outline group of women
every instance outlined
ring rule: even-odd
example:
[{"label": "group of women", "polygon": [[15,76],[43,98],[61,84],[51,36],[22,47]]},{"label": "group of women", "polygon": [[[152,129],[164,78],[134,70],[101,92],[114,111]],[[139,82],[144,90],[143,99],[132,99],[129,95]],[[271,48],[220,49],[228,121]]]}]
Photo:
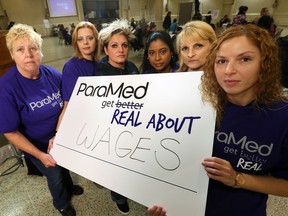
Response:
[{"label": "group of women", "polygon": [[[217,37],[212,27],[207,23],[200,21],[192,21],[185,24],[182,31],[177,35],[175,47],[167,31],[157,31],[150,34],[146,43],[143,61],[139,71],[134,63],[128,60],[129,44],[134,38],[127,20],[116,20],[98,33],[94,25],[88,22],[80,22],[73,32],[72,43],[75,54],[63,67],[62,75],[51,67],[42,65],[41,38],[31,27],[21,24],[14,25],[6,36],[7,46],[16,64],[0,80],[0,131],[16,146],[25,153],[46,177],[55,208],[63,215],[76,215],[76,211],[70,203],[71,195],[81,194],[72,192],[73,184],[69,172],[56,163],[49,153],[53,143],[53,138],[60,124],[78,76],[126,75],[139,73],[180,72],[203,71],[201,89],[203,100],[210,102],[216,111],[216,126],[212,157],[203,159],[203,168],[210,179],[208,190],[206,209],[206,216],[219,215],[266,215],[266,210],[268,194],[288,197],[288,102],[282,91],[280,80],[280,63],[278,57],[278,48],[268,32],[254,25],[241,25],[230,27]],[[119,210],[124,214],[130,213],[126,197],[112,191],[111,195]],[[160,206],[156,205],[148,209],[148,214],[152,216],[170,215]],[[179,56],[179,63],[175,61],[175,48]],[[224,150],[229,145],[233,152],[228,153]],[[106,56],[100,59],[101,52]]]}]

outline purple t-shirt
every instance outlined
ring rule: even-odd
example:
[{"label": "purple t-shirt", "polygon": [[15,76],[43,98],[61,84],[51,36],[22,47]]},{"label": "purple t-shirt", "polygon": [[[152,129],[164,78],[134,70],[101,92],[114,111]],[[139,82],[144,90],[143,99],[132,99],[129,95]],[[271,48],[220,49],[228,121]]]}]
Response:
[{"label": "purple t-shirt", "polygon": [[[258,175],[271,175],[278,178],[288,179],[288,104],[284,102],[279,102],[267,107],[262,107],[258,108],[250,105],[243,107],[228,103],[224,111],[222,126],[215,134],[213,149],[213,156],[228,160],[236,171],[249,174]],[[269,195],[242,189],[237,189],[227,186],[220,182],[216,181],[210,179],[208,191],[208,195],[206,209],[206,216],[212,216],[216,215],[227,216],[241,216],[245,215],[262,216],[266,215],[267,199]]]},{"label": "purple t-shirt", "polygon": [[84,59],[76,58],[78,57],[74,57],[65,63],[65,64],[63,68],[62,75],[62,96],[64,101],[69,101],[75,85],[79,76],[94,76],[96,72],[96,68],[98,64],[98,63],[94,61],[89,61]]},{"label": "purple t-shirt", "polygon": [[[6,133],[13,132],[18,130],[20,132],[27,138],[39,149],[46,153],[49,140],[54,136],[55,130],[57,124],[58,118],[63,106],[63,101],[60,94],[61,86],[61,74],[55,69],[49,66],[41,65],[39,71],[40,71],[39,78],[34,80],[23,77],[19,72],[16,66],[14,66],[0,78],[0,133]],[[24,154],[29,157],[32,156],[24,152]]]}]

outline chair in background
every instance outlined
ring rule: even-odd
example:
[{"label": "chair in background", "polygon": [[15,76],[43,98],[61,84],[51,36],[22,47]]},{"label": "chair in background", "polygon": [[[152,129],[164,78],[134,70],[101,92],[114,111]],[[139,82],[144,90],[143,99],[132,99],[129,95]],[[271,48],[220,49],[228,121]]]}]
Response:
[{"label": "chair in background", "polygon": [[[1,169],[0,173],[0,177],[3,176],[5,176],[14,172],[21,166],[24,167],[23,158],[23,156],[20,150],[18,149],[13,145],[9,143],[5,137],[1,134],[0,135],[0,165],[6,168],[3,170]],[[9,164],[9,167],[4,166],[4,163],[9,160],[14,160],[12,165]]]}]

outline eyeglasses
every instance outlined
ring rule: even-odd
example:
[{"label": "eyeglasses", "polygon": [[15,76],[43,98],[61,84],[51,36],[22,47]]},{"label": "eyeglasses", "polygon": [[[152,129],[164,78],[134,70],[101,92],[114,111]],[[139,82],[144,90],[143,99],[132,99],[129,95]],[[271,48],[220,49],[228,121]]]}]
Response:
[{"label": "eyeglasses", "polygon": [[90,35],[88,36],[86,36],[86,41],[84,37],[79,37],[77,38],[77,42],[85,42],[89,41],[89,42],[93,40],[94,40],[94,36]]}]

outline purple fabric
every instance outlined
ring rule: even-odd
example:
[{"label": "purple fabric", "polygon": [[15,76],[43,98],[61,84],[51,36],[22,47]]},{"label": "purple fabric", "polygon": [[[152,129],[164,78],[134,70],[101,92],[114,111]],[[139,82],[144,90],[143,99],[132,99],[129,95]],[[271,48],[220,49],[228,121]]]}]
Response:
[{"label": "purple fabric", "polygon": [[[60,92],[61,86],[61,74],[54,68],[47,66],[41,65],[39,70],[40,72],[39,78],[35,80],[24,78],[19,72],[16,66],[14,66],[0,78],[0,133],[6,133],[13,132],[18,130],[20,132],[27,138],[38,148],[42,151],[46,153],[48,144],[50,138],[54,136],[56,126],[63,104]],[[30,154],[25,153],[29,158]]]},{"label": "purple fabric", "polygon": [[68,62],[66,62],[63,68],[62,75],[62,96],[64,101],[69,101],[75,85],[79,76],[94,76],[96,72],[96,70],[98,63],[93,61],[89,61],[84,59],[80,59],[76,57],[72,57]]},{"label": "purple fabric", "polygon": [[[266,175],[270,174],[276,177],[288,179],[288,104],[283,102],[279,102],[269,107],[262,107],[258,108],[250,105],[245,107],[228,104],[224,112],[222,125],[220,130],[216,131],[215,135],[213,151],[213,156],[228,160],[236,171],[256,175]],[[226,216],[230,215],[237,216],[249,215],[258,216],[266,215],[267,194],[263,194],[241,189],[236,189],[226,186],[222,183],[210,180],[208,192],[208,196],[206,210],[206,216],[219,215]]]}]

